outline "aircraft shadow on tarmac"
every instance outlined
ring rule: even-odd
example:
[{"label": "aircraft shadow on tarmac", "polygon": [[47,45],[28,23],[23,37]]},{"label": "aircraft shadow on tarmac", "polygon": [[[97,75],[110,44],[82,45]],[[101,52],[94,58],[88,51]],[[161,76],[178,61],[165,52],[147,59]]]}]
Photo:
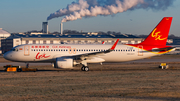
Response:
[{"label": "aircraft shadow on tarmac", "polygon": [[[140,69],[136,68],[129,68],[131,69],[127,68],[129,69],[125,68],[115,68],[101,69],[89,69],[91,70],[87,72],[93,72],[98,71],[96,72],[100,71],[104,72],[103,71],[105,72],[112,71],[162,71],[162,69],[161,69],[157,67],[158,68],[153,67],[151,68],[138,68]],[[20,71],[23,72],[83,72],[85,71],[81,71],[80,69],[57,69],[59,70],[55,69],[37,69],[37,71]],[[178,69],[174,69],[168,68],[170,69],[165,69],[168,70],[176,70]],[[7,72],[4,70],[0,70],[0,72]]]}]

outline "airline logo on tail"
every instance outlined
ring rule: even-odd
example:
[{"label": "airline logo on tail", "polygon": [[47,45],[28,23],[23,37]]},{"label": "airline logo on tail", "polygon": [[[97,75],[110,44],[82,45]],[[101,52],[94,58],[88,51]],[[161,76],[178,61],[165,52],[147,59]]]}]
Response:
[{"label": "airline logo on tail", "polygon": [[154,39],[155,37],[155,40],[166,40],[167,38],[168,37],[162,38],[162,35],[159,35],[162,33],[159,31],[155,31],[158,29],[156,28],[155,28],[152,33],[151,35]]},{"label": "airline logo on tail", "polygon": [[[173,17],[164,17],[160,22],[153,30],[149,35],[142,43],[133,45],[131,43],[130,46],[132,46],[137,47],[139,49],[140,49],[151,52],[158,54],[160,54],[168,52],[172,50],[173,48],[174,50],[174,47],[166,46],[166,44],[168,36],[170,29],[171,24]],[[138,46],[143,46],[141,47]]]}]

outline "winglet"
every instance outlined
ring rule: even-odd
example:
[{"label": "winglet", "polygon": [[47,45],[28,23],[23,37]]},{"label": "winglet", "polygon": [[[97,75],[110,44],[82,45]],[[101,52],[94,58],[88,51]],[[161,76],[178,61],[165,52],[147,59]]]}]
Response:
[{"label": "winglet", "polygon": [[114,50],[116,46],[119,41],[119,39],[117,39],[117,40],[111,48],[110,50]]}]

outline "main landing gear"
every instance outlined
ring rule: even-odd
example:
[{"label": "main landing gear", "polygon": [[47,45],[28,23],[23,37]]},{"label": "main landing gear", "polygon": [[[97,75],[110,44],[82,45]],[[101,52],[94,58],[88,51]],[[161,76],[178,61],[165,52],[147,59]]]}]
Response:
[{"label": "main landing gear", "polygon": [[89,67],[87,66],[87,62],[85,61],[83,61],[81,62],[82,66],[81,70],[83,71],[87,71],[85,72],[89,71]]},{"label": "main landing gear", "polygon": [[84,64],[81,69],[83,71],[87,71],[85,72],[89,71],[89,67],[88,66],[84,66]]}]

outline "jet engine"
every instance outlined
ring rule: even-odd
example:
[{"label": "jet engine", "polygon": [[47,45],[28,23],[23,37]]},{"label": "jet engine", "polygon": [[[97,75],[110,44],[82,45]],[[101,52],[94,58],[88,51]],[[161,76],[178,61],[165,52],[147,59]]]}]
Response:
[{"label": "jet engine", "polygon": [[54,63],[54,68],[73,68],[73,63],[74,65],[73,61],[74,60],[70,58],[66,58],[60,57],[62,58],[56,58],[56,63]]}]

